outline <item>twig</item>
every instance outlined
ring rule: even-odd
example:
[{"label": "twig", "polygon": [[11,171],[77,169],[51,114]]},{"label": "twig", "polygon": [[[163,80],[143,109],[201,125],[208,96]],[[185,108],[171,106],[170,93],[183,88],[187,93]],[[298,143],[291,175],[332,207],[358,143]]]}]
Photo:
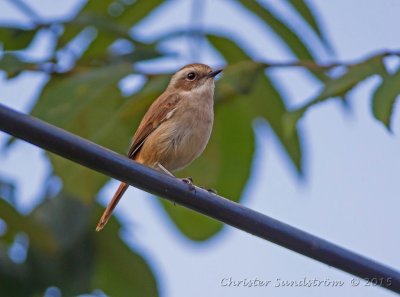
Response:
[{"label": "twig", "polygon": [[[329,70],[333,68],[340,67],[349,67],[362,62],[363,61],[353,62],[341,62],[339,61],[335,62],[331,62],[322,64],[317,62],[305,60],[298,60],[300,61],[288,62],[261,62],[260,64],[264,65],[265,68],[282,68],[301,67],[306,68],[312,70],[319,70],[324,71]],[[396,56],[400,57],[400,51],[385,51],[371,56],[380,56],[384,57],[391,56]]]},{"label": "twig", "polygon": [[[317,62],[306,60],[302,60],[290,62],[258,62],[261,67],[268,68],[293,68],[300,67],[316,71],[325,71],[330,70],[337,67],[350,67],[359,63],[361,63],[366,59],[354,62],[346,62],[336,61],[322,64]],[[54,71],[50,72],[42,68],[43,64],[47,64],[52,63],[56,67],[56,63],[53,61],[28,61],[32,65],[36,64],[38,67],[31,67],[26,70],[31,70],[44,71],[49,74],[56,73],[64,73],[56,68],[52,68]],[[377,56],[381,56],[382,58],[390,56],[396,56],[400,57],[400,51],[396,50],[392,51],[383,51],[379,53],[370,56],[370,57]],[[156,76],[162,74],[170,74],[168,73],[151,73],[138,71],[137,73],[148,76]],[[4,53],[17,54],[19,51],[5,51],[0,53]],[[105,62],[100,65],[106,65],[111,62],[106,58],[102,61]],[[91,67],[93,66],[89,63],[83,64],[83,66]],[[74,69],[70,69],[65,72],[74,72]]]}]

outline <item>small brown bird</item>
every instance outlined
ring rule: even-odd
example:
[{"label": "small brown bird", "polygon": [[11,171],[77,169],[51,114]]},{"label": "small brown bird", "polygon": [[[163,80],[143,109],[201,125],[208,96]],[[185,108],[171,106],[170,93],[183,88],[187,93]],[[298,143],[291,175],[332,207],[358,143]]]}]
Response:
[{"label": "small brown bird", "polygon": [[[166,90],[152,104],[143,118],[132,140],[128,153],[128,157],[140,163],[167,174],[172,175],[171,171],[179,170],[187,166],[203,152],[209,140],[212,130],[214,113],[213,112],[214,79],[222,70],[213,71],[210,67],[204,64],[190,64],[185,66],[173,75]],[[127,189],[129,185],[122,182],[113,197],[103,214],[95,230],[100,231],[104,228],[117,204]],[[192,182],[188,179],[183,179],[187,184]]]}]

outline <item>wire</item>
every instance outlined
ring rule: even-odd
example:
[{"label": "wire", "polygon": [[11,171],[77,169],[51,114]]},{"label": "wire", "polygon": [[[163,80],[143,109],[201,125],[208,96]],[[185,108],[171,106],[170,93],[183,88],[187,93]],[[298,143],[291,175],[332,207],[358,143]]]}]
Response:
[{"label": "wire", "polygon": [[80,164],[141,189],[164,198],[232,226],[321,262],[342,270],[371,282],[376,278],[376,284],[400,294],[400,272],[343,248],[274,219],[229,200],[196,187],[194,191],[190,191],[188,185],[177,179],[137,163],[128,158],[40,120],[13,110],[0,104],[0,130],[38,146]]}]

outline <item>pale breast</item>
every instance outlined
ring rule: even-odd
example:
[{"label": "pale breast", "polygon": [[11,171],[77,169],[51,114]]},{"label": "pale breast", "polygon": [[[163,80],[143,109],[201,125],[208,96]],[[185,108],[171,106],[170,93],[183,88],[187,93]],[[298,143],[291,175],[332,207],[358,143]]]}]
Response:
[{"label": "pale breast", "polygon": [[170,170],[177,170],[187,166],[203,152],[209,140],[211,134],[213,123],[213,108],[199,107],[195,109],[188,109],[182,114],[180,123],[175,128],[175,132],[171,144],[171,155],[167,157],[172,160],[166,166],[170,167]]},{"label": "pale breast", "polygon": [[181,169],[187,166],[203,152],[209,140],[211,134],[213,123],[213,91],[205,93],[200,89],[198,93],[191,93],[190,96],[184,96],[175,109],[168,114],[167,120],[160,125],[145,141],[137,159],[137,161],[157,169],[157,162],[170,171]]}]

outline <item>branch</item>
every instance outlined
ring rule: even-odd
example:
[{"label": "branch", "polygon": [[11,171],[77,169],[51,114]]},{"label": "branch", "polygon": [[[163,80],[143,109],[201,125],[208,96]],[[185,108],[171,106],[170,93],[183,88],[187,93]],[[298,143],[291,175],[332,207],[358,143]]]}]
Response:
[{"label": "branch", "polygon": [[137,163],[128,158],[113,152],[93,143],[42,121],[0,105],[0,130],[50,151],[70,160],[151,193],[162,197],[232,226],[279,245],[362,278],[370,279],[375,278],[384,280],[379,285],[400,294],[400,272],[300,230],[229,200],[197,187],[191,192],[187,185],[178,179],[169,176]]},{"label": "branch", "polygon": [[[284,68],[301,67],[306,68],[311,70],[322,71],[326,71],[338,67],[350,67],[357,64],[363,61],[353,62],[339,62],[341,61],[327,63],[323,64],[312,61],[302,60],[298,61],[290,62],[261,62],[260,64],[267,68]],[[400,51],[384,51],[370,56],[380,56],[385,57],[392,56],[396,56],[400,57]]]}]

